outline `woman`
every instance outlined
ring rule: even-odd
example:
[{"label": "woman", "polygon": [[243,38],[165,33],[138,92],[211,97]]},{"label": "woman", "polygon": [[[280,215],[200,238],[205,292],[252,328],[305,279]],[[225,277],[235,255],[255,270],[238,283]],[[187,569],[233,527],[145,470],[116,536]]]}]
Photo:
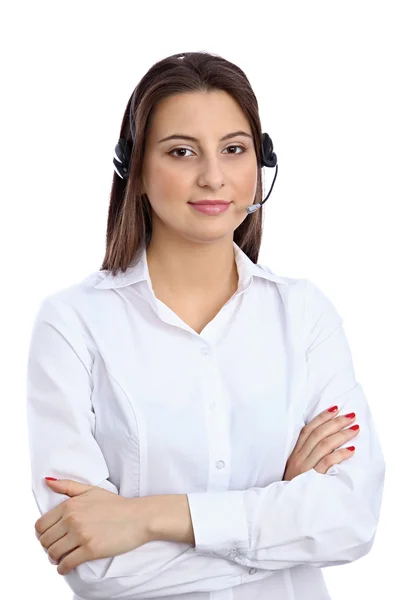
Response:
[{"label": "woman", "polygon": [[[132,94],[124,115],[114,161],[115,170],[108,218],[106,252],[101,270],[43,300],[33,330],[28,362],[28,417],[32,471],[32,489],[42,517],[35,523],[36,535],[78,598],[162,598],[238,600],[257,598],[322,600],[330,597],[320,568],[353,562],[370,551],[378,523],[386,466],[364,392],[356,380],[340,315],[322,291],[309,280],[279,276],[257,262],[262,236],[262,166],[277,165],[269,135],[262,134],[257,101],[247,78],[240,68],[216,55],[194,52],[167,57],[151,67]],[[46,483],[45,475],[61,480]]]}]

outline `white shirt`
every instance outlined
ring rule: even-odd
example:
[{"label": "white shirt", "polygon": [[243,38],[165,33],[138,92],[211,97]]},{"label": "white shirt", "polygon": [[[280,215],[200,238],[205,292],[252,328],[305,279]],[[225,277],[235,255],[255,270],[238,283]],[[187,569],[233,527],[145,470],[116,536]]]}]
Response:
[{"label": "white shirt", "polygon": [[[138,264],[115,277],[108,271],[96,271],[79,283],[52,294],[42,301],[34,325],[29,352],[27,382],[27,409],[33,491],[41,516],[70,497],[53,492],[42,479],[47,475],[99,486],[126,497],[187,493],[197,546],[156,540],[122,555],[85,562],[64,577],[75,599],[114,599],[247,600],[270,598],[274,600],[322,600],[330,598],[321,568],[350,563],[370,552],[378,524],[385,474],[385,461],[363,389],[355,378],[351,354],[339,314],[326,296],[311,280],[276,276],[267,266],[255,265],[234,242],[239,278],[238,289],[199,335],[153,294],[145,250]],[[361,431],[352,443],[357,447],[353,456],[323,474],[312,469],[288,481],[282,481],[286,463],[304,425],[335,403],[341,415],[354,411]]]}]

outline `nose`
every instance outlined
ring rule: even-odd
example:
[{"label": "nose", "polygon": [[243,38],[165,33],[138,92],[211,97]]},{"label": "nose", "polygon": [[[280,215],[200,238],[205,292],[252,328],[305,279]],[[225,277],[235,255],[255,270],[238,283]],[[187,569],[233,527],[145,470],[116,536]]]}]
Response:
[{"label": "nose", "polygon": [[219,189],[224,183],[224,176],[222,168],[220,163],[217,158],[209,158],[204,160],[200,169],[200,173],[198,177],[198,182],[201,187],[207,186],[213,189]]}]

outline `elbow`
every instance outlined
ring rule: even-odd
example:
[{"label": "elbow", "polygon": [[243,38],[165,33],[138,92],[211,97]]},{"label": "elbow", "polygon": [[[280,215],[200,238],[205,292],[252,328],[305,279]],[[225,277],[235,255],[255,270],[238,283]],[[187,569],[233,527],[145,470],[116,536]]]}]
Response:
[{"label": "elbow", "polygon": [[[322,533],[320,550],[322,550],[321,560],[312,563],[312,566],[321,567],[335,566],[354,562],[369,553],[373,546],[379,523],[385,476],[385,464],[383,462],[370,467],[368,473],[360,470],[357,475],[353,470],[351,478],[344,469],[340,470],[339,480],[343,486],[339,503],[329,507],[336,513],[332,519],[327,521],[321,532]],[[315,550],[317,554],[317,546]]]},{"label": "elbow", "polygon": [[375,536],[373,536],[370,540],[364,541],[359,540],[358,538],[354,539],[354,545],[348,544],[343,546],[340,551],[334,553],[330,552],[327,560],[315,563],[311,566],[326,568],[325,567],[345,565],[356,561],[368,554],[371,550],[374,542]]},{"label": "elbow", "polygon": [[[347,548],[349,555],[349,559],[345,562],[353,562],[366,555],[370,552],[373,546],[378,528],[379,519],[379,515],[375,514],[371,507],[367,506],[364,519],[359,519],[357,529],[353,531],[354,545]],[[359,513],[357,517],[361,517]]]},{"label": "elbow", "polygon": [[113,569],[113,556],[105,559],[99,559],[80,564],[64,577],[67,583],[74,594],[82,600],[113,600],[121,597],[129,592],[129,598],[135,598],[139,599],[144,598],[161,597],[163,590],[154,590],[152,582],[154,579],[154,573],[143,573],[130,576],[124,571],[117,574]]},{"label": "elbow", "polygon": [[371,491],[369,496],[364,496],[357,495],[356,500],[349,510],[347,515],[352,516],[347,528],[348,534],[347,543],[343,544],[343,551],[342,558],[347,562],[353,562],[366,555],[370,552],[373,546],[378,528],[383,488],[382,486],[379,491]]},{"label": "elbow", "polygon": [[99,559],[81,564],[66,575],[63,576],[73,593],[81,599],[88,600],[110,600],[116,596],[110,594],[109,582],[104,577],[109,565],[111,558]]}]

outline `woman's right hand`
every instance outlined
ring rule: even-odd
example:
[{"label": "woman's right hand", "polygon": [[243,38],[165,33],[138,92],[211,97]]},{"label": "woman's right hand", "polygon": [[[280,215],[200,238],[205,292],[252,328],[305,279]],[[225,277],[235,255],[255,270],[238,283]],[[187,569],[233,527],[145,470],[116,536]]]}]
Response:
[{"label": "woman's right hand", "polygon": [[351,457],[354,452],[344,448],[337,450],[343,443],[357,436],[360,430],[343,429],[353,424],[355,417],[349,419],[345,416],[335,417],[337,410],[333,412],[325,410],[303,427],[297,442],[287,462],[284,475],[282,480],[290,481],[295,477],[313,468],[319,473],[325,474],[331,466]]}]

